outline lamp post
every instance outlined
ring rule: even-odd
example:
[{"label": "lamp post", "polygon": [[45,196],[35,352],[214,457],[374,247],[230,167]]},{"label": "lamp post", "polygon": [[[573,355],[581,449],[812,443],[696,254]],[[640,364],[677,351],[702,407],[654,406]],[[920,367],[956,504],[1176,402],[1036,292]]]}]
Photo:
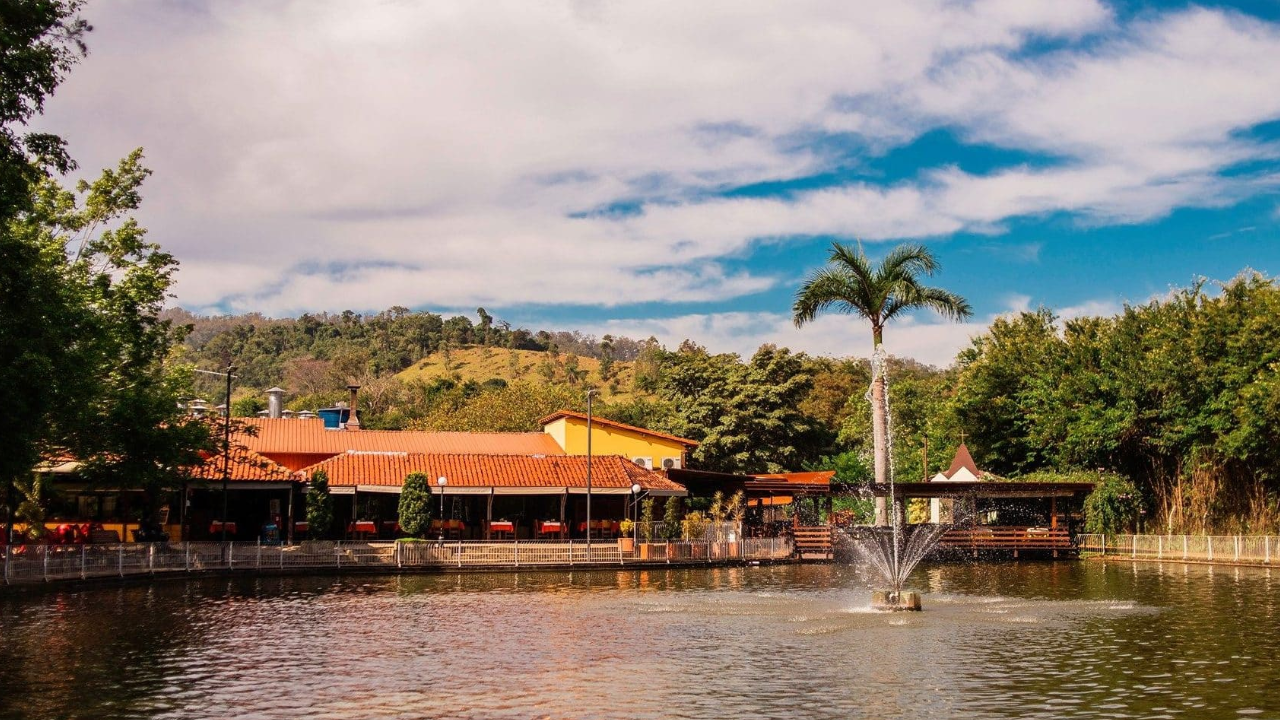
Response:
[{"label": "lamp post", "polygon": [[226,400],[224,420],[224,449],[222,487],[222,508],[220,528],[221,532],[221,542],[226,543],[226,538],[228,503],[228,492],[229,476],[231,419],[231,391],[234,366],[229,363],[225,373],[197,369],[195,372],[209,375],[224,376],[226,380]]},{"label": "lamp post", "polygon": [[444,476],[439,476],[437,482],[440,493],[440,498],[439,541],[442,545],[444,538],[444,494],[448,479]]},{"label": "lamp post", "polygon": [[593,397],[596,392],[593,388],[586,393],[587,403],[587,448],[586,471],[586,519],[587,541],[587,557],[589,562],[591,555],[591,501],[592,479],[592,428],[593,424],[592,403]]}]

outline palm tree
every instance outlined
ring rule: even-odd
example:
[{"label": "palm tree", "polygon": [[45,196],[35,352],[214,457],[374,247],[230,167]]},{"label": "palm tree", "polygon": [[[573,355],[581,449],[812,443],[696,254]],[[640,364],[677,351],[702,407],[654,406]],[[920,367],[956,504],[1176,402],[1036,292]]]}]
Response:
[{"label": "palm tree", "polygon": [[[883,372],[883,331],[886,323],[907,312],[921,308],[929,308],[949,319],[960,321],[972,316],[971,306],[963,297],[944,289],[924,286],[920,279],[934,275],[940,265],[926,247],[916,244],[903,244],[893,249],[878,265],[874,265],[860,249],[834,242],[827,265],[814,271],[798,289],[793,307],[793,321],[798,328],[827,311],[856,315],[871,321],[874,342],[873,376],[871,389],[875,480],[879,486],[888,482],[887,384]],[[888,524],[884,497],[876,497],[876,523],[881,526]]]}]

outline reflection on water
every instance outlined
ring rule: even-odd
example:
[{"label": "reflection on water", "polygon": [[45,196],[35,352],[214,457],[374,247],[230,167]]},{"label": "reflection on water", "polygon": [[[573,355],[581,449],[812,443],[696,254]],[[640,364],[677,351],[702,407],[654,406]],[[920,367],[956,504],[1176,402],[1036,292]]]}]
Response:
[{"label": "reflection on water", "polygon": [[882,614],[869,610],[867,586],[855,570],[834,565],[657,571],[225,579],[0,598],[0,717],[452,718],[999,717],[1242,717],[1280,714],[1280,646],[1277,590],[1270,571],[1124,563],[1061,562],[930,566],[916,570],[909,585],[926,590],[924,614]]}]

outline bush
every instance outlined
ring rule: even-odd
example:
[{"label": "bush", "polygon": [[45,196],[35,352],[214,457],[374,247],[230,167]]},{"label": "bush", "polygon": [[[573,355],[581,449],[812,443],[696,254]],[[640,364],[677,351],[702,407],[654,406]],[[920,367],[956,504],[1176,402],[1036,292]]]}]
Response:
[{"label": "bush", "polygon": [[681,524],[682,535],[684,540],[701,540],[705,539],[710,521],[704,514],[698,511],[694,511],[686,515]]},{"label": "bush", "polygon": [[683,504],[680,498],[676,497],[668,497],[666,501],[663,520],[663,537],[668,540],[675,540],[679,539],[682,531],[681,520]]},{"label": "bush", "polygon": [[324,537],[328,534],[333,523],[332,499],[329,491],[327,473],[323,470],[318,470],[313,473],[306,497],[306,513],[308,525],[308,539],[319,539]]},{"label": "bush", "polygon": [[642,501],[640,518],[641,526],[640,536],[643,541],[648,542],[653,539],[653,526],[655,519],[654,506],[655,502],[653,498],[649,497]]},{"label": "bush", "polygon": [[1084,502],[1085,531],[1089,533],[1099,533],[1112,534],[1132,529],[1138,516],[1141,505],[1141,499],[1138,491],[1132,482],[1117,474],[1106,473],[1100,475],[1098,484]]},{"label": "bush", "polygon": [[415,537],[421,537],[429,530],[431,502],[428,477],[422,473],[411,473],[405,479],[400,496],[398,510],[400,527],[405,534]]}]

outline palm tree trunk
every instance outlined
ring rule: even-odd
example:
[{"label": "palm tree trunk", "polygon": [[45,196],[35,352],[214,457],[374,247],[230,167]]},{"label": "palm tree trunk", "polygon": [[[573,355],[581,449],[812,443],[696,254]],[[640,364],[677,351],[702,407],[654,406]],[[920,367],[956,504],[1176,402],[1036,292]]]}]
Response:
[{"label": "palm tree trunk", "polygon": [[[872,390],[872,416],[875,483],[882,489],[888,486],[888,454],[887,410],[886,403],[887,389],[884,374],[877,374],[873,377]],[[885,497],[881,495],[875,498],[875,526],[885,527],[889,525]],[[877,338],[874,352],[879,353],[883,349]]]}]

